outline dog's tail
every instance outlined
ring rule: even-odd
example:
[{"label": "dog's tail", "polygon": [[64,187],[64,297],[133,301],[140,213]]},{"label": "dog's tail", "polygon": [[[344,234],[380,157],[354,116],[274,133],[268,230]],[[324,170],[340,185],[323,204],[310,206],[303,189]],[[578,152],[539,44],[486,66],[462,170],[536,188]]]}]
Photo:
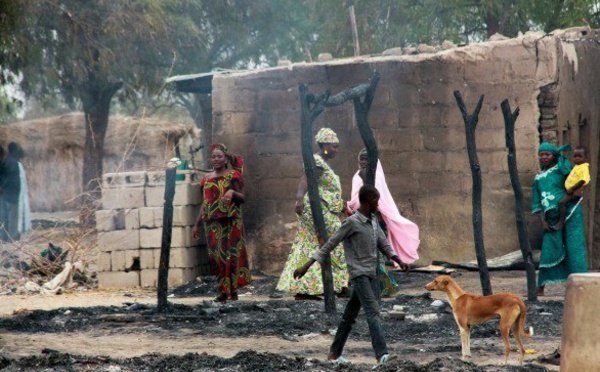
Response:
[{"label": "dog's tail", "polygon": [[527,313],[526,307],[523,301],[519,299],[520,314],[519,317],[518,323],[520,335],[523,337],[531,337],[535,334],[534,333],[533,327],[530,326],[528,332],[524,332],[524,326],[526,315],[526,311]]}]

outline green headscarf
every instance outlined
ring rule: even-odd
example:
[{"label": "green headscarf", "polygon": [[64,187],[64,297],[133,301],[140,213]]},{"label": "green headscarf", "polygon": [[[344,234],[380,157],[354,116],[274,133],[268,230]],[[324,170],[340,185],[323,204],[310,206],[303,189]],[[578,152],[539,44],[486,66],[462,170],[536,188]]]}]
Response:
[{"label": "green headscarf", "polygon": [[540,144],[538,152],[549,152],[553,154],[555,156],[559,155],[561,152],[566,151],[571,151],[571,146],[567,144],[559,147],[557,147],[550,143],[546,142]]}]

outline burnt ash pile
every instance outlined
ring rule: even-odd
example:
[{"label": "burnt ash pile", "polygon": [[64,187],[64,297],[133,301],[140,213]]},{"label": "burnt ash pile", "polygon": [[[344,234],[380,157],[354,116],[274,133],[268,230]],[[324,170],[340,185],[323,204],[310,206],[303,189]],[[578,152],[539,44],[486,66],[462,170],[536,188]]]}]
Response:
[{"label": "burnt ash pile", "polygon": [[[115,334],[148,333],[165,336],[180,330],[203,336],[235,337],[272,336],[289,341],[298,341],[335,332],[345,305],[345,300],[337,299],[337,315],[333,316],[324,313],[324,302],[275,299],[260,301],[244,301],[243,297],[238,301],[220,305],[208,300],[196,306],[171,304],[166,313],[158,313],[155,306],[131,302],[120,306],[58,309],[49,311],[37,310],[7,318],[0,318],[0,331],[35,333],[83,332],[107,330]],[[423,294],[412,296],[402,294],[382,302],[382,320],[388,342],[393,345],[393,352],[401,356],[423,353],[450,352],[460,358],[460,335],[449,305],[432,306],[433,300],[430,293],[423,289]],[[261,354],[246,351],[229,360],[206,355],[166,356],[149,356],[116,362],[57,354],[41,358],[35,357],[10,362],[7,371],[28,371],[27,366],[15,367],[18,363],[58,363],[46,371],[62,371],[59,360],[75,360],[95,366],[116,363],[122,367],[121,371],[224,371],[335,370],[314,360],[304,360],[300,351],[297,358],[288,358],[275,354]],[[563,310],[563,301],[544,301],[527,304],[528,310],[526,326],[534,326],[536,337],[560,340]],[[379,369],[387,371],[427,371],[442,370],[443,363],[451,363],[450,371],[543,371],[547,369],[527,362],[520,370],[515,366],[495,366],[481,367],[446,358],[435,361],[442,367],[430,369],[403,361],[406,365],[393,369]],[[503,354],[498,327],[498,319],[472,328],[472,353],[483,351]],[[195,282],[174,290],[175,296],[180,291],[190,296],[212,294],[214,283],[199,285]],[[401,286],[419,288],[435,275],[415,274],[398,276]],[[252,293],[267,295],[273,292],[277,278],[265,276],[253,283]],[[369,329],[361,314],[349,338],[370,343]],[[405,320],[398,320],[389,315],[395,305],[402,306],[406,315]],[[366,348],[359,353],[370,355],[373,350]],[[176,365],[178,369],[161,368],[160,362],[165,366]],[[347,368],[348,371],[365,370],[363,366],[358,369]],[[88,369],[94,371],[107,369]]]},{"label": "burnt ash pile", "polygon": [[[58,372],[69,372],[83,370],[93,372],[120,371],[119,372],[209,372],[217,371],[224,372],[251,372],[262,371],[266,372],[291,371],[340,371],[355,372],[371,370],[370,366],[361,364],[339,367],[332,364],[314,359],[307,359],[300,357],[290,358],[270,353],[259,353],[252,351],[243,351],[231,358],[223,358],[201,354],[188,354],[181,356],[163,356],[151,354],[127,359],[118,359],[94,357],[86,357],[67,354],[53,353],[40,357],[29,357],[13,360],[4,358],[0,359],[0,370],[7,372],[27,372],[31,371]],[[523,371],[544,372],[549,370],[541,366],[530,365],[518,366],[479,366],[453,358],[439,358],[427,364],[419,365],[410,361],[401,360],[393,361],[388,365],[380,367],[376,371],[383,372],[421,372],[444,371],[479,372]]]}]

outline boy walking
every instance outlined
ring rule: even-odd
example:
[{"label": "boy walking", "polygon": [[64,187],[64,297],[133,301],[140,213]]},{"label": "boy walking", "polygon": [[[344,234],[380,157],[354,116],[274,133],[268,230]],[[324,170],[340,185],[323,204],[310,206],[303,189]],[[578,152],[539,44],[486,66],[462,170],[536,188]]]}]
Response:
[{"label": "boy walking", "polygon": [[359,311],[363,307],[364,309],[378,366],[384,364],[393,359],[388,352],[381,325],[379,302],[376,296],[379,286],[376,270],[377,266],[377,250],[381,251],[386,257],[398,263],[401,269],[408,273],[410,267],[403,262],[395,255],[378,223],[376,215],[380,194],[374,186],[364,184],[359,191],[360,206],[355,214],[345,220],[341,228],[302,266],[295,270],[293,278],[301,278],[315,261],[321,263],[334,247],[343,241],[344,250],[350,278],[353,285],[353,289],[329,352],[328,359],[341,364],[349,363],[342,355],[343,349]]}]

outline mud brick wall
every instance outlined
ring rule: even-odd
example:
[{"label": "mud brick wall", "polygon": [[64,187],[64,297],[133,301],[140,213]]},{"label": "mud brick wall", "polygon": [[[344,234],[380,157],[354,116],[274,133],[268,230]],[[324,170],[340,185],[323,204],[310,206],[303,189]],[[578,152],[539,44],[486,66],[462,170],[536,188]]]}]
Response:
[{"label": "mud brick wall", "polygon": [[[98,261],[99,287],[156,287],[161,250],[165,183],[165,172],[142,172],[110,173],[103,176],[102,210],[96,211],[98,238],[100,251]],[[177,180],[173,205],[174,210],[168,282],[170,286],[178,286],[186,283],[200,275],[210,274],[210,268],[207,249],[203,239],[195,242],[190,234],[199,212],[201,198],[197,172],[177,171],[183,180]],[[129,270],[136,261],[139,265],[139,270]]]},{"label": "mud brick wall", "polygon": [[[562,51],[560,37],[529,33],[517,39],[476,44],[428,55],[373,57],[364,57],[311,64],[301,64],[231,75],[217,75],[213,81],[213,141],[226,143],[230,150],[242,154],[246,160],[247,203],[244,209],[249,240],[249,252],[253,267],[277,274],[282,269],[296,232],[297,222],[293,210],[298,178],[301,172],[299,84],[307,83],[311,92],[321,93],[330,88],[332,94],[368,81],[375,69],[381,76],[369,118],[378,146],[388,185],[403,215],[417,223],[421,230],[420,263],[428,263],[432,260],[461,261],[475,259],[471,214],[471,198],[472,178],[467,156],[464,123],[453,95],[454,90],[460,90],[470,112],[481,94],[485,96],[476,132],[476,139],[483,180],[483,224],[487,256],[491,258],[519,249],[514,212],[514,197],[508,172],[501,101],[508,99],[513,109],[519,106],[520,114],[516,123],[516,146],[520,180],[524,188],[526,213],[533,247],[539,248],[540,231],[537,221],[530,216],[530,187],[538,169],[537,150],[540,138],[562,141],[563,137],[558,130],[564,104],[555,100],[548,103],[554,111],[541,110],[543,90],[553,86],[560,91],[562,79],[570,79],[571,90],[587,86],[586,92],[597,91],[594,81],[581,78],[594,73],[589,66],[573,80],[573,64]],[[324,126],[330,126],[337,132],[341,142],[338,156],[330,163],[341,179],[344,197],[349,198],[352,177],[357,167],[356,155],[363,146],[354,118],[353,107],[350,102],[340,107],[326,109],[315,122],[314,132]],[[599,57],[598,44],[590,44],[584,52]],[[597,128],[598,122],[588,122],[591,127]],[[588,109],[597,113],[598,104]]]}]

